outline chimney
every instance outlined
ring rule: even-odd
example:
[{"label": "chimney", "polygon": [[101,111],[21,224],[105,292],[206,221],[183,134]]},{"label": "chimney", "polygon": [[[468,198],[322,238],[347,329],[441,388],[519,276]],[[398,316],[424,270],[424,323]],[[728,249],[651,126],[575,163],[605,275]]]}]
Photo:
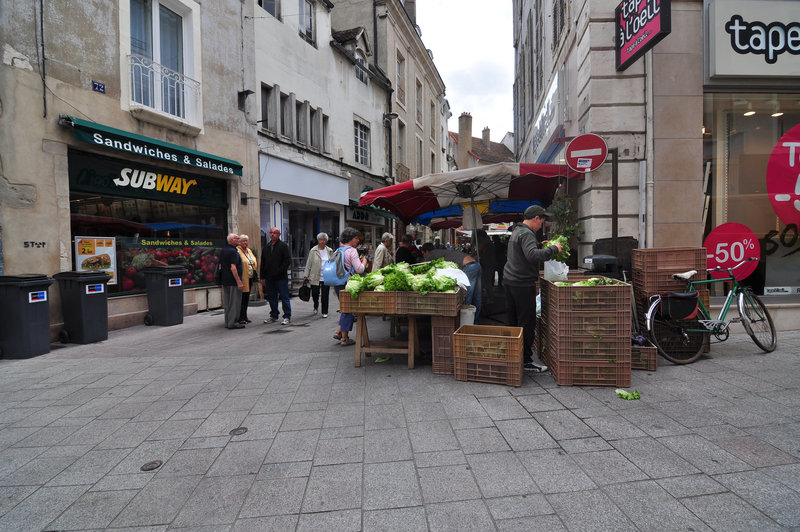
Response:
[{"label": "chimney", "polygon": [[405,0],[403,3],[405,9],[413,25],[417,25],[416,18],[416,0]]},{"label": "chimney", "polygon": [[459,117],[458,140],[459,140],[457,149],[456,162],[459,169],[465,169],[469,167],[469,156],[468,152],[472,151],[472,117],[468,112],[464,112]]},{"label": "chimney", "polygon": [[482,138],[484,146],[488,149],[490,148],[490,129],[487,125],[482,131]]}]

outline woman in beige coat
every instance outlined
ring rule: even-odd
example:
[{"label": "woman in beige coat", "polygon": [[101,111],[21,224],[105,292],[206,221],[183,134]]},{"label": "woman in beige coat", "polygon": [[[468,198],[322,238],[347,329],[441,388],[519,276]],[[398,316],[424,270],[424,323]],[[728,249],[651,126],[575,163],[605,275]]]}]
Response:
[{"label": "woman in beige coat", "polygon": [[258,270],[258,265],[256,257],[252,250],[248,247],[249,239],[248,235],[244,234],[239,236],[239,243],[237,250],[242,259],[243,271],[242,279],[243,285],[242,291],[241,308],[239,316],[239,323],[244,324],[252,322],[247,316],[250,292],[251,287],[256,287],[257,283],[256,278]]},{"label": "woman in beige coat", "polygon": [[372,270],[373,272],[394,263],[393,240],[393,235],[388,232],[384,232],[381,238],[381,244],[376,249],[373,261]]},{"label": "woman in beige coat", "polygon": [[319,300],[321,294],[322,304],[322,317],[327,319],[329,304],[329,293],[330,287],[325,285],[322,275],[322,265],[330,258],[333,253],[333,249],[327,246],[328,236],[326,233],[322,232],[317,235],[318,245],[312,248],[309,252],[304,273],[304,281],[309,281],[311,285],[311,290],[314,307],[313,311],[316,315],[319,309]]}]

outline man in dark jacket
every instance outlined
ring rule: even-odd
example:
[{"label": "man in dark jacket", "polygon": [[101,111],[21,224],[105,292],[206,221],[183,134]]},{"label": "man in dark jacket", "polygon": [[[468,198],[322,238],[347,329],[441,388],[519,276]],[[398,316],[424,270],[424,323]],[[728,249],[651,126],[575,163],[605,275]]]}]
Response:
[{"label": "man in dark jacket", "polygon": [[556,243],[544,249],[539,249],[539,244],[535,232],[540,230],[550,213],[540,206],[536,205],[527,208],[524,213],[524,220],[513,232],[508,242],[503,284],[505,289],[507,313],[510,326],[523,327],[523,350],[525,369],[534,372],[542,372],[548,370],[547,366],[535,364],[532,357],[536,322],[536,290],[539,271],[542,267],[543,262],[549,260],[561,250],[561,246]]},{"label": "man in dark jacket", "polygon": [[289,325],[291,321],[291,308],[289,296],[288,277],[287,272],[291,265],[291,255],[287,244],[280,240],[280,230],[274,226],[269,233],[270,238],[262,252],[260,272],[262,283],[266,291],[270,309],[270,315],[263,323],[273,323],[277,321],[279,316],[278,303],[279,295],[283,310],[283,316],[282,325]]},{"label": "man in dark jacket", "polygon": [[412,237],[406,234],[401,238],[397,249],[395,253],[395,263],[404,262],[410,264],[414,264],[416,261],[410,249],[412,245]]},{"label": "man in dark jacket", "polygon": [[233,329],[240,329],[246,327],[238,321],[240,311],[243,286],[242,278],[243,266],[242,260],[236,248],[240,237],[236,234],[232,233],[227,236],[227,244],[223,249],[220,257],[221,277],[225,323],[226,328]]}]

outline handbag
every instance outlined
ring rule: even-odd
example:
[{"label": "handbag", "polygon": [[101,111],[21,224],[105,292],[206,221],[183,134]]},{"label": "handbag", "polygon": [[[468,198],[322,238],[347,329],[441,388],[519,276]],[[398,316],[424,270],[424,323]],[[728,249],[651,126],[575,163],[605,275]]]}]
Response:
[{"label": "handbag", "polygon": [[298,291],[298,296],[302,301],[307,302],[311,299],[311,289],[306,279],[301,286]]}]

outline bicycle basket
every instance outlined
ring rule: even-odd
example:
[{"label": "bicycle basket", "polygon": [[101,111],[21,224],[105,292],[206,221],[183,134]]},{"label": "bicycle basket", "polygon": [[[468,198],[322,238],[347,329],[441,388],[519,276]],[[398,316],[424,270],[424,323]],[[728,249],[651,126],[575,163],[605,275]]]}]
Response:
[{"label": "bicycle basket", "polygon": [[698,292],[694,291],[685,293],[679,292],[670,292],[666,293],[661,296],[661,312],[663,317],[667,319],[691,319],[696,316],[698,309]]}]

